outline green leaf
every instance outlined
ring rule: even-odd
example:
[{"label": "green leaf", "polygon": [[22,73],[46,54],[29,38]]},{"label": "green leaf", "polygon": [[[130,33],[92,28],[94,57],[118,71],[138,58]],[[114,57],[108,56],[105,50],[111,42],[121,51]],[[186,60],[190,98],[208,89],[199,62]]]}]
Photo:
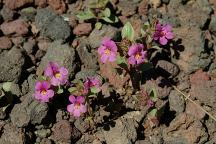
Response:
[{"label": "green leaf", "polygon": [[134,37],[135,33],[133,28],[131,24],[129,23],[131,22],[127,22],[124,26],[121,32],[121,34],[123,39],[126,38],[131,41],[134,41]]},{"label": "green leaf", "polygon": [[117,57],[117,63],[120,67],[125,68],[127,68],[128,67],[127,62],[125,58],[126,57],[121,57],[119,54]]},{"label": "green leaf", "polygon": [[77,89],[76,87],[71,87],[67,90],[71,93],[72,93],[78,90]]},{"label": "green leaf", "polygon": [[87,97],[92,98],[97,98],[97,96],[95,95],[90,95]]},{"label": "green leaf", "polygon": [[79,14],[76,15],[79,19],[85,21],[83,20],[88,20],[94,18],[95,18],[95,16],[93,12],[89,9],[86,11],[81,11],[77,13]]},{"label": "green leaf", "polygon": [[151,110],[148,114],[149,117],[157,117],[157,109],[155,108]]},{"label": "green leaf", "polygon": [[109,17],[102,17],[100,18],[109,23],[117,23],[118,22],[118,18],[116,16],[112,15]]},{"label": "green leaf", "polygon": [[150,97],[153,102],[156,102],[158,98],[157,97],[157,93],[155,88],[151,88],[153,89],[151,90],[149,95]]},{"label": "green leaf", "polygon": [[5,96],[5,92],[4,94],[3,90],[0,90],[0,99]]},{"label": "green leaf", "polygon": [[6,110],[11,104],[9,104],[5,106],[1,109],[5,112]]},{"label": "green leaf", "polygon": [[105,8],[104,12],[103,10],[102,13],[104,16],[105,17],[110,17],[111,16],[111,12],[109,8]]},{"label": "green leaf", "polygon": [[100,92],[100,89],[97,87],[91,87],[90,89],[91,93],[92,93],[96,94]]},{"label": "green leaf", "polygon": [[62,88],[59,86],[58,89],[57,94],[62,94],[64,92]]},{"label": "green leaf", "polygon": [[102,8],[106,7],[106,6],[109,1],[110,0],[91,0],[88,6],[90,8]]},{"label": "green leaf", "polygon": [[102,28],[102,23],[101,22],[97,22],[95,25],[95,28],[99,30]]},{"label": "green leaf", "polygon": [[9,92],[11,90],[12,82],[7,82],[3,83],[3,86],[2,87],[5,92]]}]

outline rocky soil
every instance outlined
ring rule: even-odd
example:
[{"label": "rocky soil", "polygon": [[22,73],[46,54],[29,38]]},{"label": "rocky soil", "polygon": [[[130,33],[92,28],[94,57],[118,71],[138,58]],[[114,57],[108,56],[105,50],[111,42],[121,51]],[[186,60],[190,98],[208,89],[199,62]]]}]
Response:
[{"label": "rocky soil", "polygon": [[[86,7],[88,0],[0,0],[0,89],[5,82],[12,82],[10,92],[13,97],[13,103],[5,110],[0,106],[0,144],[105,144],[200,144],[216,144],[216,122],[197,106],[187,100],[170,85],[170,82],[216,118],[216,0],[111,0],[109,5],[116,13],[120,21],[116,24],[109,24],[104,22],[100,30],[95,28],[94,21],[83,22],[76,17],[76,12]],[[98,62],[97,49],[105,36],[115,39],[122,27],[127,21],[131,21],[136,31],[149,19],[156,15],[162,21],[172,25],[175,36],[175,43],[174,48],[180,51],[176,57],[169,58],[159,55],[155,64],[155,68],[146,73],[146,85],[156,87],[159,99],[156,105],[165,111],[160,118],[159,124],[155,127],[148,126],[147,121],[148,108],[145,106],[137,108],[137,102],[129,89],[122,89],[129,77],[120,77],[112,71],[113,65],[103,65]],[[93,125],[83,117],[76,119],[68,113],[65,107],[65,101],[58,98],[50,103],[40,103],[32,97],[37,76],[41,75],[45,67],[49,61],[55,61],[69,70],[70,79],[93,75],[97,72],[108,80],[104,86],[103,93],[104,97],[99,105],[95,106],[94,120],[95,124]]]}]

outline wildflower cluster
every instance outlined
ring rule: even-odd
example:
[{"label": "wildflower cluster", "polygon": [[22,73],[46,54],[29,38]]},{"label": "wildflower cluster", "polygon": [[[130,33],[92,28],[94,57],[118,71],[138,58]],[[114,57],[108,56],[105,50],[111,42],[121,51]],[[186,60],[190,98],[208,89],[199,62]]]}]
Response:
[{"label": "wildflower cluster", "polygon": [[69,75],[68,71],[65,67],[61,67],[55,62],[50,62],[47,66],[44,71],[44,75],[42,76],[42,80],[36,82],[35,86],[35,90],[34,97],[41,102],[50,102],[51,99],[59,94],[63,93],[63,88],[68,90],[71,94],[68,99],[70,103],[67,107],[67,111],[73,115],[75,117],[80,117],[81,115],[82,114],[87,112],[88,98],[89,95],[93,93],[90,92],[94,92],[94,94],[96,94],[101,91],[100,90],[101,85],[101,81],[98,80],[97,77],[89,77],[87,78],[83,81],[79,80],[79,82],[73,81],[75,82],[70,85],[74,85],[72,87],[68,88],[69,84],[69,79],[68,75]]},{"label": "wildflower cluster", "polygon": [[[128,40],[130,45],[124,45],[124,39],[120,42],[115,42],[109,38],[105,38],[102,42],[100,47],[98,49],[98,54],[100,55],[100,59],[102,63],[110,62],[114,62],[117,61],[118,57],[125,58],[127,59],[127,64],[129,64],[133,66],[136,66],[141,64],[147,61],[147,52],[148,48],[143,45],[149,45],[149,44],[153,47],[152,45],[153,41],[149,42],[145,41],[140,41],[143,43],[138,42],[137,44],[135,40],[134,39],[134,31],[130,23],[127,23],[122,30],[122,38],[126,38],[126,40]],[[150,34],[152,38],[155,42],[159,42],[161,45],[165,45],[174,37],[172,31],[172,27],[168,24],[163,25],[158,22],[157,22],[153,29],[149,34],[148,32],[148,36]],[[116,44],[119,43],[119,45]],[[136,40],[139,41],[141,40]]]},{"label": "wildflower cluster", "polygon": [[[147,22],[141,30],[141,34],[142,36],[136,39],[135,38],[134,30],[132,26],[129,22],[125,24],[122,30],[122,39],[120,42],[116,42],[110,39],[111,38],[106,38],[102,41],[101,45],[98,49],[98,53],[101,61],[104,65],[109,62],[114,62],[123,70],[129,75],[132,83],[133,88],[133,92],[135,93],[140,90],[141,85],[142,87],[143,75],[143,71],[148,69],[144,67],[148,65],[154,66],[151,63],[152,57],[154,57],[156,52],[160,52],[170,47],[168,45],[174,37],[171,25],[167,24],[162,24],[157,20],[151,23]],[[149,112],[148,117],[150,121],[157,119],[158,111],[154,104],[157,102],[157,94],[155,88],[152,88],[152,90],[147,92],[146,90],[141,90],[140,93],[141,93],[140,98],[143,104],[149,108]],[[155,123],[151,124],[154,126]]]},{"label": "wildflower cluster", "polygon": [[64,86],[68,81],[68,71],[66,68],[62,67],[60,67],[57,63],[53,62],[50,62],[46,68],[44,72],[43,80],[41,81],[37,81],[35,85],[35,92],[34,97],[38,100],[42,102],[49,102],[54,96],[56,92],[55,93],[56,87]]}]

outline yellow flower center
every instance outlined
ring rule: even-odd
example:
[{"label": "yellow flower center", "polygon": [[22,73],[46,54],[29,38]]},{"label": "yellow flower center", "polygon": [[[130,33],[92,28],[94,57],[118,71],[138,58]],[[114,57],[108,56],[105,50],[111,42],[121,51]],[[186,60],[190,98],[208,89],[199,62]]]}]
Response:
[{"label": "yellow flower center", "polygon": [[44,97],[45,96],[47,92],[46,90],[42,90],[41,93]]},{"label": "yellow flower center", "polygon": [[142,54],[138,53],[135,55],[135,59],[140,59],[141,57],[141,55]]},{"label": "yellow flower center", "polygon": [[56,73],[55,76],[56,78],[60,78],[61,76],[61,74],[60,73]]},{"label": "yellow flower center", "polygon": [[74,107],[75,109],[79,109],[80,107],[80,103],[76,103]]},{"label": "yellow flower center", "polygon": [[110,55],[111,52],[108,48],[105,50],[105,54]]}]

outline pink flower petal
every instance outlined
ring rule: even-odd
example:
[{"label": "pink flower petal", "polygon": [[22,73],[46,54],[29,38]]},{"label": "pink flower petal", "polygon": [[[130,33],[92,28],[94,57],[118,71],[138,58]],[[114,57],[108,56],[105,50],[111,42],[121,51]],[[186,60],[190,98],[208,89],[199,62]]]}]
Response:
[{"label": "pink flower petal", "polygon": [[47,90],[46,98],[47,97],[52,98],[54,95],[54,91],[52,90]]},{"label": "pink flower petal", "polygon": [[174,37],[172,32],[167,32],[166,34],[166,38],[169,39],[173,39],[173,37]]},{"label": "pink flower petal", "polygon": [[104,63],[106,63],[107,59],[108,61],[109,56],[105,54],[104,53],[101,57],[101,61]]},{"label": "pink flower petal", "polygon": [[60,74],[63,75],[67,76],[68,74],[68,70],[66,68],[62,67],[59,69]]},{"label": "pink flower petal", "polygon": [[168,32],[170,32],[172,30],[172,26],[168,24],[167,24],[163,26],[163,30],[164,30]]},{"label": "pink flower petal", "polygon": [[104,52],[106,48],[105,46],[101,46],[98,48],[98,52],[100,55],[104,54]]},{"label": "pink flower petal", "polygon": [[80,117],[81,114],[80,109],[74,109],[73,113],[74,117]]},{"label": "pink flower petal", "polygon": [[116,59],[116,54],[112,52],[111,53],[108,59],[110,62],[114,62]]},{"label": "pink flower petal", "polygon": [[59,86],[60,84],[60,83],[59,79],[58,79],[54,77],[52,77],[50,81],[50,83],[54,86]]},{"label": "pink flower petal", "polygon": [[85,98],[82,96],[78,96],[76,99],[76,101],[80,103],[81,104],[85,102]]},{"label": "pink flower petal", "polygon": [[80,107],[80,111],[83,113],[84,113],[88,110],[87,109],[86,105],[81,105]]},{"label": "pink flower petal", "polygon": [[75,96],[71,95],[69,96],[69,100],[71,103],[75,103],[76,101],[76,100]]},{"label": "pink flower petal", "polygon": [[36,91],[40,91],[42,87],[42,83],[38,81],[37,81],[35,85],[35,89]]},{"label": "pink flower petal", "polygon": [[67,110],[68,112],[73,113],[74,109],[74,104],[71,104],[67,106]]},{"label": "pink flower petal", "polygon": [[136,64],[136,58],[135,60],[134,56],[132,56],[128,58],[128,63],[134,65]]},{"label": "pink flower petal", "polygon": [[42,81],[41,83],[42,85],[42,89],[46,90],[50,88],[50,84],[46,81]]},{"label": "pink flower petal", "polygon": [[159,41],[161,45],[166,45],[168,41],[165,37],[165,36],[161,37],[160,37]]}]

